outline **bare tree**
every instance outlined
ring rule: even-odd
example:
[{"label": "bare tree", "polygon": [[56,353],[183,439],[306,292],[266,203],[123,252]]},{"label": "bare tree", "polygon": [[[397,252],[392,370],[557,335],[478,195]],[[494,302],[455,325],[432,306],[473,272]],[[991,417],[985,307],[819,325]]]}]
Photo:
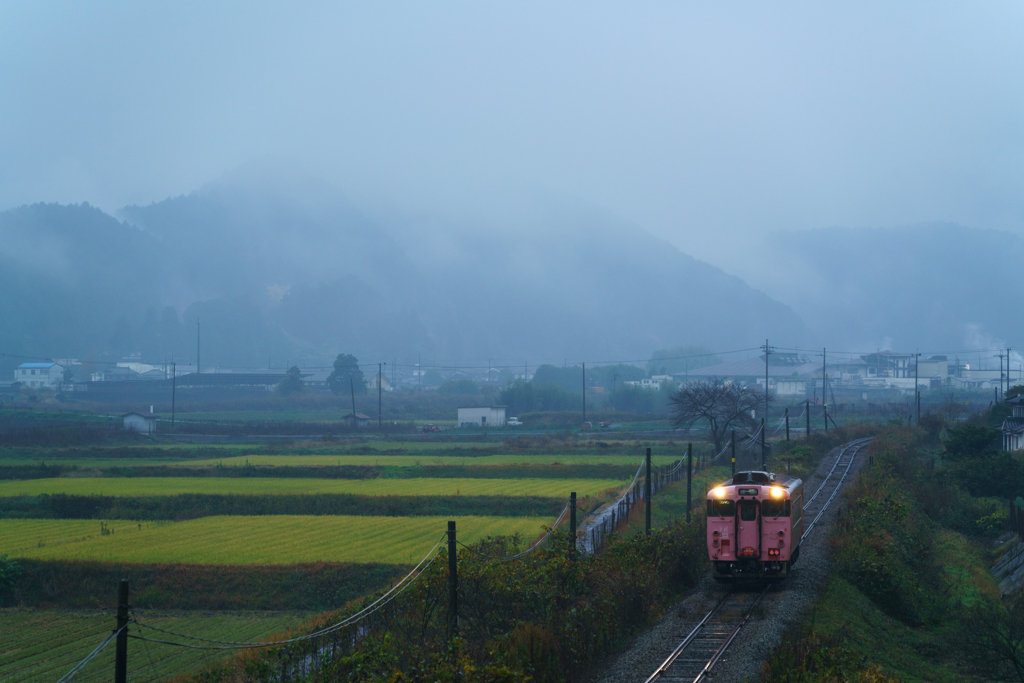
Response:
[{"label": "bare tree", "polygon": [[756,423],[751,411],[764,411],[766,397],[762,391],[713,378],[688,382],[670,396],[669,400],[676,426],[688,427],[701,422],[707,422],[710,437],[719,451],[723,447],[729,430],[735,428],[752,428]]},{"label": "bare tree", "polygon": [[967,409],[967,403],[957,399],[954,392],[950,391],[948,394],[944,395],[943,400],[939,407],[939,412],[947,424],[956,424]]}]

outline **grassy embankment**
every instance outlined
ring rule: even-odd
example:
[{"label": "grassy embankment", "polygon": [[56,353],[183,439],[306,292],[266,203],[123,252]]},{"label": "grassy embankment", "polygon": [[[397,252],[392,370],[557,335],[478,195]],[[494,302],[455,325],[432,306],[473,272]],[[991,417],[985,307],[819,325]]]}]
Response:
[{"label": "grassy embankment", "polygon": [[997,497],[1024,485],[1024,468],[1017,459],[995,453],[992,434],[967,425],[948,432],[934,418],[923,427],[887,429],[869,448],[875,464],[862,472],[843,496],[844,513],[831,535],[835,572],[806,620],[790,631],[783,645],[772,654],[761,674],[762,683],[837,681],[919,681],[1014,680],[1014,669],[993,648],[995,629],[1013,619],[1015,604],[1003,602],[988,568],[1007,547],[993,547],[993,537],[1003,531],[1006,506]]}]

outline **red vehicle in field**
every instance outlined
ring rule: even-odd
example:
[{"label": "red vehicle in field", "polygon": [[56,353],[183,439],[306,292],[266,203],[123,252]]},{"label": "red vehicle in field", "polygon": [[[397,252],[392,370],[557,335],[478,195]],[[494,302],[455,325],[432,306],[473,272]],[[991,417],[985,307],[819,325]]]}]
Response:
[{"label": "red vehicle in field", "polygon": [[707,495],[707,511],[706,530],[708,555],[714,566],[713,576],[720,584],[752,579],[782,580],[786,578],[792,565],[798,560],[800,539],[803,534],[803,488],[801,479],[762,471],[736,472],[731,479],[709,491]]}]

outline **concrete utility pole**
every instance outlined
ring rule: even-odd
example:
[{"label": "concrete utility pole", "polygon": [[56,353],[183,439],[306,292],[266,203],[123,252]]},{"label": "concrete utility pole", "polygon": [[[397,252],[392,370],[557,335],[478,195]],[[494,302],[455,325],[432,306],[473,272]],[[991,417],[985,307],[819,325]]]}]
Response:
[{"label": "concrete utility pole", "polygon": [[583,422],[586,423],[586,395],[585,362],[583,362],[582,365],[583,376],[582,383],[583,399],[582,403],[583,409]]},{"label": "concrete utility pole", "polygon": [[352,414],[352,420],[351,424],[354,429],[358,426],[356,416],[355,402],[354,395],[354,380],[350,376],[350,390],[351,394]]},{"label": "concrete utility pole", "polygon": [[809,400],[806,400],[806,406],[805,411],[806,425],[805,438],[810,438],[810,421]]},{"label": "concrete utility pole", "polygon": [[172,431],[175,425],[176,381],[176,363],[172,362]]},{"label": "concrete utility pole", "polygon": [[377,378],[378,388],[378,427],[379,431],[382,431],[382,383],[383,379],[382,372],[382,365],[387,363],[379,363],[379,369]]},{"label": "concrete utility pole", "polygon": [[692,490],[692,443],[688,443],[687,454],[687,505],[686,520],[688,524],[691,518]]},{"label": "concrete utility pole", "polygon": [[824,427],[826,432],[828,431],[827,404],[826,398],[827,394],[826,390],[827,378],[827,370],[826,355],[827,351],[823,346],[823,387],[822,402],[824,411],[825,419]]},{"label": "concrete utility pole", "polygon": [[652,492],[651,469],[651,448],[646,448],[646,475],[645,488],[646,516],[645,531],[646,535],[650,535],[652,523]]},{"label": "concrete utility pole", "polygon": [[763,414],[766,422],[768,417],[769,393],[769,356],[772,351],[772,347],[769,346],[767,338],[765,344],[762,348],[765,350],[765,405]]},{"label": "concrete utility pole", "polygon": [[919,358],[921,354],[916,350],[915,353],[915,395],[917,398],[917,421],[919,425],[920,419],[920,403],[918,385],[918,378],[919,374],[918,370],[919,366]]},{"label": "concrete utility pole", "polygon": [[200,334],[201,330],[199,318],[197,316],[197,361],[196,370],[197,374],[201,373],[200,356]]},{"label": "concrete utility pole", "polygon": [[731,466],[732,470],[731,474],[734,476],[736,472],[736,450],[735,433],[735,429],[731,429]]},{"label": "concrete utility pole", "polygon": [[765,444],[766,436],[765,432],[766,428],[766,423],[763,417],[762,419],[761,426],[761,467],[762,471],[766,471],[766,442]]}]

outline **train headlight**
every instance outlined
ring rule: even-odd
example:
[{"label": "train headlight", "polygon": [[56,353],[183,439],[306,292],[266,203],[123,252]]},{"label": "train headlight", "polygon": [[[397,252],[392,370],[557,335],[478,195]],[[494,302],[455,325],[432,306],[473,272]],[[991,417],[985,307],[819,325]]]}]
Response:
[{"label": "train headlight", "polygon": [[770,496],[776,499],[780,499],[784,496],[785,492],[783,488],[777,487],[770,487]]},{"label": "train headlight", "polygon": [[718,498],[723,498],[726,494],[726,489],[722,487],[717,487],[711,491],[712,495]]}]

